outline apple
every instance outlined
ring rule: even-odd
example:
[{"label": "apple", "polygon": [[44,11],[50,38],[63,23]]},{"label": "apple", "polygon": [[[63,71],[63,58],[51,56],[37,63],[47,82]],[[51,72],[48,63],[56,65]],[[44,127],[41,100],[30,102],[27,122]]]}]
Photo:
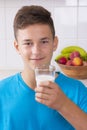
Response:
[{"label": "apple", "polygon": [[61,57],[60,59],[59,57],[58,63],[62,64],[66,64],[67,60],[67,58],[65,57]]},{"label": "apple", "polygon": [[72,65],[75,66],[79,66],[83,65],[83,60],[79,57],[74,57],[72,60]]},{"label": "apple", "polygon": [[71,66],[72,66],[72,60],[68,60],[66,63],[66,65]]},{"label": "apple", "polygon": [[74,51],[70,54],[69,58],[72,59],[75,57],[80,57],[80,53],[78,51]]}]

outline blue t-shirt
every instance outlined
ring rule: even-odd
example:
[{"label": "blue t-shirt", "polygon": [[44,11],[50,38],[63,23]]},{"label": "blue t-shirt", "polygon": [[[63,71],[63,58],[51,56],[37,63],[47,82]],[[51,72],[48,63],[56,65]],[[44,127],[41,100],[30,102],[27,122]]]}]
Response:
[{"label": "blue t-shirt", "polygon": [[[55,110],[48,107],[42,104],[37,102],[35,99],[35,91],[28,87],[24,81],[23,80],[20,73],[18,73],[14,75],[0,81],[0,130],[75,130],[73,126],[59,113]],[[80,82],[71,78],[69,78],[62,74],[58,74],[60,75],[55,79],[55,82],[59,85],[62,90],[66,95],[71,100],[80,107],[83,111],[87,112],[87,88]]]}]

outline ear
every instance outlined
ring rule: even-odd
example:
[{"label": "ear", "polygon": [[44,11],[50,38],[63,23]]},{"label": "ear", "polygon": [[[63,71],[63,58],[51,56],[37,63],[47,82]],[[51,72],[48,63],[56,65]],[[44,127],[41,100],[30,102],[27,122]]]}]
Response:
[{"label": "ear", "polygon": [[19,47],[19,45],[17,41],[15,39],[14,44],[14,46],[17,52],[20,54]]},{"label": "ear", "polygon": [[59,37],[55,36],[53,46],[53,51],[55,51],[57,49],[58,45],[58,38]]}]

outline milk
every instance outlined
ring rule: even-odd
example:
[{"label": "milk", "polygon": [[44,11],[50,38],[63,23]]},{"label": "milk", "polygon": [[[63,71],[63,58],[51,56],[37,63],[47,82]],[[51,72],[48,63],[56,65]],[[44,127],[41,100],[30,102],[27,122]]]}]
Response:
[{"label": "milk", "polygon": [[38,86],[40,82],[50,81],[54,82],[55,77],[54,77],[50,75],[40,75],[36,76],[37,87]]}]

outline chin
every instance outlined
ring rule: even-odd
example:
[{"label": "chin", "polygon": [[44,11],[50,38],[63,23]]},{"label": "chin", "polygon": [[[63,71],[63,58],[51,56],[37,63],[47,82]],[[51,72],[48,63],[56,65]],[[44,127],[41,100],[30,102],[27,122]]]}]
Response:
[{"label": "chin", "polygon": [[40,62],[36,63],[29,65],[29,68],[34,70],[36,67],[45,65],[49,65],[51,63],[45,62]]}]

